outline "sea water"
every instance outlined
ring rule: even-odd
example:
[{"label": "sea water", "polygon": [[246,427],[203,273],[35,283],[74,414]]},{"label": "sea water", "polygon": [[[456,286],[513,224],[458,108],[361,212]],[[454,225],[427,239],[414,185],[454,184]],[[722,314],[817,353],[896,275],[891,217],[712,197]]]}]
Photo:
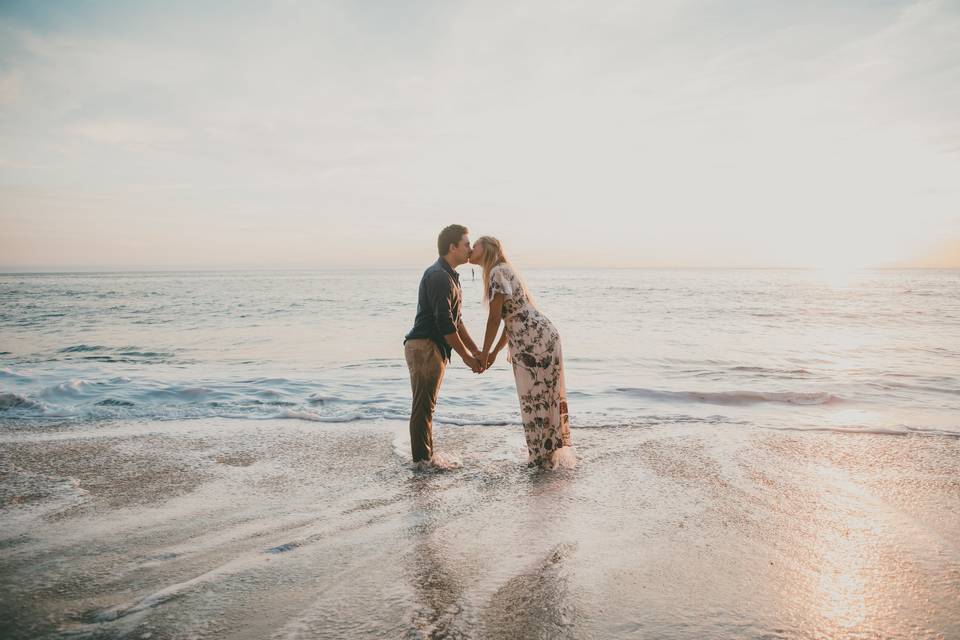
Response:
[{"label": "sea water", "polygon": [[[838,273],[792,270],[531,270],[523,272],[538,305],[559,329],[563,343],[572,427],[709,421],[721,429],[768,428],[960,433],[960,270],[884,270]],[[406,419],[411,395],[401,341],[414,320],[420,269],[47,274],[0,275],[0,421],[139,419],[162,420],[201,417],[280,418],[343,423],[373,419]],[[455,356],[447,372],[436,414],[437,423],[455,425],[519,425],[519,409],[510,365],[503,354],[493,369],[478,377]],[[460,267],[465,323],[475,342],[482,344],[486,318],[478,267]]]}]

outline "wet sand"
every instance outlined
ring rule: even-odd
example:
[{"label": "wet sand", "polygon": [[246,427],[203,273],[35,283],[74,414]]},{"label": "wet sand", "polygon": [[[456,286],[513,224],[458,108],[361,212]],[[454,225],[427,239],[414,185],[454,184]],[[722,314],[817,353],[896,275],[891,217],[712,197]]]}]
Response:
[{"label": "wet sand", "polygon": [[709,424],[574,429],[578,468],[552,472],[529,470],[521,463],[519,427],[438,427],[434,439],[440,450],[462,461],[461,469],[418,472],[406,462],[405,424],[390,421],[351,424],[209,419],[46,426],[5,425],[0,436],[0,636],[7,638],[620,638],[683,638],[960,637],[960,438],[791,431]]}]

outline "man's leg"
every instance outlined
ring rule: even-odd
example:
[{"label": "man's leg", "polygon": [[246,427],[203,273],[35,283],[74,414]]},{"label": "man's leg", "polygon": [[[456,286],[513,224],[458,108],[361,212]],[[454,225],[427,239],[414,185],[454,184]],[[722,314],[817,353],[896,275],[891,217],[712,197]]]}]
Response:
[{"label": "man's leg", "polygon": [[412,396],[411,416],[409,425],[413,462],[429,461],[433,453],[432,440],[432,418],[445,369],[445,363],[436,345],[428,339],[415,339],[407,341],[405,348],[405,355],[410,373]]}]

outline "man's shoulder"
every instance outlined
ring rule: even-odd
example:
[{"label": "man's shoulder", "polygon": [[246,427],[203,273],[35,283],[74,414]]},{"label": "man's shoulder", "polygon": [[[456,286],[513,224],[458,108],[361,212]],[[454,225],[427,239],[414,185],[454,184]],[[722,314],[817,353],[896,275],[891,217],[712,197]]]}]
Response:
[{"label": "man's shoulder", "polygon": [[449,283],[452,279],[448,272],[435,262],[426,268],[421,279],[425,282],[428,282],[432,284],[442,284]]}]

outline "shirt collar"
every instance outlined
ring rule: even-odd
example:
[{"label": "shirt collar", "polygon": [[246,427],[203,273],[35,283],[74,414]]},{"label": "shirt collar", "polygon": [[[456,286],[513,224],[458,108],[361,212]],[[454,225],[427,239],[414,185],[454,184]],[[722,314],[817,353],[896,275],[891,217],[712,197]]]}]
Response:
[{"label": "shirt collar", "polygon": [[459,283],[459,275],[455,269],[453,269],[443,257],[440,257],[437,263],[450,275]]}]

